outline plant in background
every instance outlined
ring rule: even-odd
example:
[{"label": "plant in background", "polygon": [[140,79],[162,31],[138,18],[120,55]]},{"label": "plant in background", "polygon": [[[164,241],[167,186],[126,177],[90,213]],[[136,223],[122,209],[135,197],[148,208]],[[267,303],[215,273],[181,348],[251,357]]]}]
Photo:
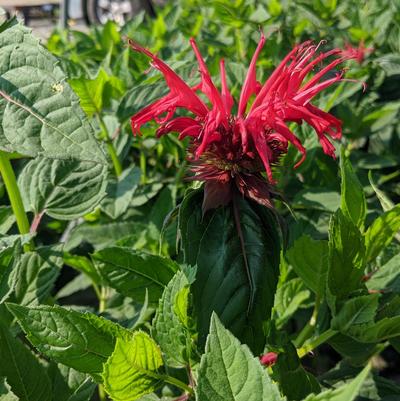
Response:
[{"label": "plant in background", "polygon": [[[0,399],[16,401],[80,401],[99,400],[184,401],[390,401],[400,396],[396,369],[382,369],[382,360],[394,365],[400,349],[399,232],[400,227],[398,138],[398,8],[391,0],[360,6],[359,2],[289,2],[248,0],[204,2],[184,0],[166,5],[152,21],[140,14],[121,29],[111,22],[83,33],[70,30],[54,32],[45,48],[15,19],[0,25],[0,195],[0,310]],[[309,38],[326,37],[335,49],[322,52],[323,44],[302,43]],[[279,29],[267,41],[256,32],[260,25]],[[333,140],[339,138],[343,129],[340,163],[335,163]],[[368,82],[366,94],[347,81]],[[343,62],[349,59],[357,61],[344,77]],[[191,36],[195,36],[208,65],[202,58]],[[150,59],[156,68],[143,75]],[[132,49],[120,38],[133,37]],[[131,136],[131,115],[134,131],[142,136]],[[357,49],[345,43],[362,43]]]}]

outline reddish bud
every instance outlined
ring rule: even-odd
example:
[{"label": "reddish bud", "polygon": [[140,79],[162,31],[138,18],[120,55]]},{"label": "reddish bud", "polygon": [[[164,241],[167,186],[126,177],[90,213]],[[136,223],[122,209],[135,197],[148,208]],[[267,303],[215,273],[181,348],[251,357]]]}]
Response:
[{"label": "reddish bud", "polygon": [[260,357],[260,360],[261,364],[268,367],[273,365],[276,363],[278,356],[279,355],[274,352],[268,352]]}]

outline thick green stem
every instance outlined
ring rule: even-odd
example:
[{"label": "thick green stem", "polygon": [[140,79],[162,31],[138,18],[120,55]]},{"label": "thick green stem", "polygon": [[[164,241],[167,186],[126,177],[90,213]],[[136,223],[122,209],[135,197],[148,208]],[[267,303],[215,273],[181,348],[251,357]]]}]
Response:
[{"label": "thick green stem", "polygon": [[294,342],[294,345],[298,348],[302,346],[307,339],[311,337],[314,332],[317,320],[320,304],[320,299],[317,295],[315,302],[315,304],[312,315],[309,321],[308,322],[304,327]]},{"label": "thick green stem", "polygon": [[299,349],[297,351],[299,358],[301,358],[308,354],[308,353],[316,348],[320,345],[327,341],[337,333],[338,332],[332,329],[328,329],[328,330],[322,333],[322,334],[308,342]]},{"label": "thick green stem", "polygon": [[167,375],[157,375],[158,377],[164,381],[173,385],[185,391],[190,394],[193,394],[193,389],[185,383],[171,376]]},{"label": "thick green stem", "polygon": [[102,131],[102,137],[106,144],[107,150],[111,158],[114,168],[116,176],[118,177],[121,175],[122,171],[122,166],[118,157],[116,150],[110,137],[108,131],[107,127],[103,119],[100,114],[97,114],[100,127]]},{"label": "thick green stem", "polygon": [[[108,296],[108,291],[106,287],[102,286],[101,285],[100,292],[96,284],[94,287],[99,299],[99,304],[98,311],[99,313],[103,313],[106,309],[107,298]],[[107,397],[106,393],[102,384],[98,384],[98,390],[99,400],[102,401],[106,401]]]},{"label": "thick green stem", "polygon": [[106,305],[108,294],[108,292],[107,287],[102,286],[100,290],[99,304],[99,308],[98,309],[99,313],[103,313],[106,309]]},{"label": "thick green stem", "polygon": [[[30,230],[30,226],[23,204],[20,192],[19,190],[14,172],[7,153],[0,150],[0,170],[6,189],[10,202],[13,212],[15,216],[18,228],[20,234],[28,234]],[[24,247],[25,251],[28,251],[32,249],[32,245],[27,243]]]}]

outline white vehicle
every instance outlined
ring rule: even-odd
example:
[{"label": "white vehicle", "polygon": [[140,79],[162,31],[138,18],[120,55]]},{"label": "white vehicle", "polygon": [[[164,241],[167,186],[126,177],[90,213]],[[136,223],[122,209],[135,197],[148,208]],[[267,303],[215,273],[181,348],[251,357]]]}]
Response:
[{"label": "white vehicle", "polygon": [[0,6],[8,10],[17,9],[23,11],[30,7],[44,6],[49,5],[60,5],[64,19],[69,17],[74,18],[84,18],[88,24],[103,24],[108,20],[113,20],[121,25],[141,10],[144,10],[154,17],[154,9],[151,0],[0,0]]}]

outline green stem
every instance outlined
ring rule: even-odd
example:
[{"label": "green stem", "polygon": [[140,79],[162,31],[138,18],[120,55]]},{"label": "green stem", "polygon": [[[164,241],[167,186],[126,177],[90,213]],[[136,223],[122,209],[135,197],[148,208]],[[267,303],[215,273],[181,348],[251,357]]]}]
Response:
[{"label": "green stem", "polygon": [[194,395],[193,389],[185,383],[171,376],[167,375],[158,375],[158,377],[164,381],[173,385],[183,390],[192,395],[193,393]]},{"label": "green stem", "polygon": [[[106,309],[106,305],[108,292],[106,287],[102,286],[101,285],[100,292],[97,286],[97,285],[96,284],[95,290],[99,298],[99,306],[98,311],[99,313],[103,313]],[[99,383],[98,388],[99,401],[105,401],[107,400],[107,396],[103,385]]]},{"label": "green stem", "polygon": [[[20,192],[19,190],[14,172],[7,153],[0,150],[0,172],[2,176],[10,202],[11,206],[17,222],[18,229],[21,235],[30,233],[30,227],[29,223],[23,204]],[[28,251],[32,250],[32,244],[24,244],[24,250]]]},{"label": "green stem", "polygon": [[102,401],[106,401],[107,399],[107,395],[104,389],[104,386],[101,384],[98,385],[98,390],[99,400]]},{"label": "green stem", "polygon": [[316,296],[315,304],[312,315],[310,319],[299,334],[295,341],[294,340],[294,345],[298,348],[302,346],[307,339],[311,337],[314,332],[317,320],[320,304],[320,300],[319,296]]},{"label": "green stem", "polygon": [[112,161],[116,176],[118,177],[121,175],[122,171],[122,166],[118,157],[116,150],[110,137],[108,131],[107,127],[101,115],[97,113],[99,124],[103,134],[102,137],[106,144],[107,149]]},{"label": "green stem", "polygon": [[103,313],[106,309],[106,305],[108,294],[107,288],[103,286],[102,286],[100,290],[99,304],[99,308],[98,309],[99,313]]},{"label": "green stem", "polygon": [[327,341],[337,333],[338,332],[332,329],[328,329],[328,330],[324,332],[320,335],[314,339],[311,340],[305,344],[300,348],[297,351],[299,358],[302,358],[320,345]]},{"label": "green stem", "polygon": [[146,170],[147,170],[146,160],[146,156],[144,151],[142,149],[140,152],[140,160],[141,178],[141,184],[146,184],[147,180],[147,174]]}]

